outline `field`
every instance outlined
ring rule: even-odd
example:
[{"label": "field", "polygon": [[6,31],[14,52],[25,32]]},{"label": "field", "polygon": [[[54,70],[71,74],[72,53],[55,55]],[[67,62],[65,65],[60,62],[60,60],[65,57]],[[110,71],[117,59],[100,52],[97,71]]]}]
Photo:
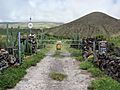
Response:
[{"label": "field", "polygon": [[[4,28],[6,28],[6,24],[9,24],[9,28],[14,28],[27,29],[28,27],[28,22],[6,22],[4,23],[0,23],[0,28],[6,29]],[[48,22],[32,22],[33,24],[33,29],[40,29],[49,28],[61,25],[62,23]]]}]

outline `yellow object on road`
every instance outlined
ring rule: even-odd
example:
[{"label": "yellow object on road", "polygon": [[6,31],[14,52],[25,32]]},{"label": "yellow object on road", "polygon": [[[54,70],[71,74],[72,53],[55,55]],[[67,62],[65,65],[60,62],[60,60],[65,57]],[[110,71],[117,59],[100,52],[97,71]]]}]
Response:
[{"label": "yellow object on road", "polygon": [[93,54],[87,57],[89,58],[86,59],[92,59],[93,58]]},{"label": "yellow object on road", "polygon": [[62,46],[62,45],[61,41],[57,41],[56,46],[56,50],[61,50]]}]

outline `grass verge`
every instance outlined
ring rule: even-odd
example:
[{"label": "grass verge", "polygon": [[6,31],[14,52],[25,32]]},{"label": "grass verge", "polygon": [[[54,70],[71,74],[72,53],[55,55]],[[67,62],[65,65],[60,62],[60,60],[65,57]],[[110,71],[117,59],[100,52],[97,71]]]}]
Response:
[{"label": "grass verge", "polygon": [[26,73],[26,69],[27,69],[32,66],[35,66],[37,62],[38,63],[45,55],[45,53],[50,49],[48,48],[43,48],[45,49],[41,49],[41,50],[37,52],[38,53],[31,56],[26,58],[25,58],[20,66],[16,66],[15,68],[15,66],[11,67],[8,68],[3,70],[0,75],[0,90],[5,90],[11,88],[12,88],[23,78]]},{"label": "grass verge", "polygon": [[88,69],[93,67],[93,64],[87,61],[82,62],[80,64],[80,68],[84,70],[88,70]]},{"label": "grass verge", "polygon": [[92,80],[89,87],[88,86],[88,90],[120,90],[120,83],[114,80],[110,77],[106,75],[98,68],[93,65],[94,64],[89,61],[84,61],[80,63],[80,68],[86,70],[92,74],[92,75],[95,79],[96,80]]},{"label": "grass verge", "polygon": [[90,90],[120,90],[120,84],[118,82],[107,76],[105,77],[98,78],[92,81],[91,80],[91,85],[87,88]]}]

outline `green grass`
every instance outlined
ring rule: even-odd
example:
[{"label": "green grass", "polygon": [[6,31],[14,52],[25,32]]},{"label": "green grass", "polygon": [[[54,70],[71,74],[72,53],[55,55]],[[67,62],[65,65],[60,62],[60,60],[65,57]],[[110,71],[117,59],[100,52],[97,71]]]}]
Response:
[{"label": "green grass", "polygon": [[104,74],[100,69],[95,67],[90,61],[84,61],[80,63],[80,68],[84,70],[86,70],[91,73],[93,77],[103,77],[104,75]]},{"label": "green grass", "polygon": [[84,61],[83,57],[81,55],[74,58],[77,60],[80,61]]},{"label": "green grass", "polygon": [[68,76],[62,73],[55,72],[51,72],[49,75],[51,79],[52,78],[54,80],[58,81],[62,81]]},{"label": "green grass", "polygon": [[88,71],[89,72],[91,73],[93,77],[103,77],[104,75],[104,74],[99,68],[91,67],[93,68],[89,68]]},{"label": "green grass", "polygon": [[116,36],[118,37],[112,37],[108,39],[108,41],[113,43],[117,46],[120,47],[120,36]]},{"label": "green grass", "polygon": [[80,64],[80,68],[84,70],[87,70],[93,67],[94,67],[92,63],[87,61],[82,62]]},{"label": "green grass", "polygon": [[91,84],[88,89],[91,90],[120,90],[120,83],[119,83],[111,78],[109,77],[101,77],[103,78],[99,78],[92,81]]},{"label": "green grass", "polygon": [[42,50],[38,51],[38,53],[31,56],[27,58],[24,59],[26,60],[23,60],[22,64],[20,66],[16,66],[10,67],[6,69],[3,70],[0,75],[0,90],[6,90],[8,88],[12,88],[23,78],[26,73],[26,69],[32,66],[35,66],[36,64],[37,63],[44,57],[46,52],[49,50],[47,49],[40,49]]}]

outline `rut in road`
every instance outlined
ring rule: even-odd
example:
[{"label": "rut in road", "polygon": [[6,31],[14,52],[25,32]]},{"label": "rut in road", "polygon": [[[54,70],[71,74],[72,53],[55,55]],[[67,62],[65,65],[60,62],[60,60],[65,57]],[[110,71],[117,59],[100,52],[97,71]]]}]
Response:
[{"label": "rut in road", "polygon": [[[21,81],[16,85],[14,89],[10,89],[13,90],[87,90],[88,84],[89,86],[90,80],[93,79],[89,76],[91,75],[87,73],[87,72],[80,69],[79,68],[79,61],[77,61],[74,59],[70,57],[70,53],[66,52],[62,52],[60,55],[60,57],[56,57],[52,56],[55,54],[53,52],[49,52],[44,59],[37,64],[37,66],[29,68],[27,71],[27,73]],[[49,75],[52,71],[63,73],[67,75],[67,77],[62,81],[56,81],[51,79]]]}]

